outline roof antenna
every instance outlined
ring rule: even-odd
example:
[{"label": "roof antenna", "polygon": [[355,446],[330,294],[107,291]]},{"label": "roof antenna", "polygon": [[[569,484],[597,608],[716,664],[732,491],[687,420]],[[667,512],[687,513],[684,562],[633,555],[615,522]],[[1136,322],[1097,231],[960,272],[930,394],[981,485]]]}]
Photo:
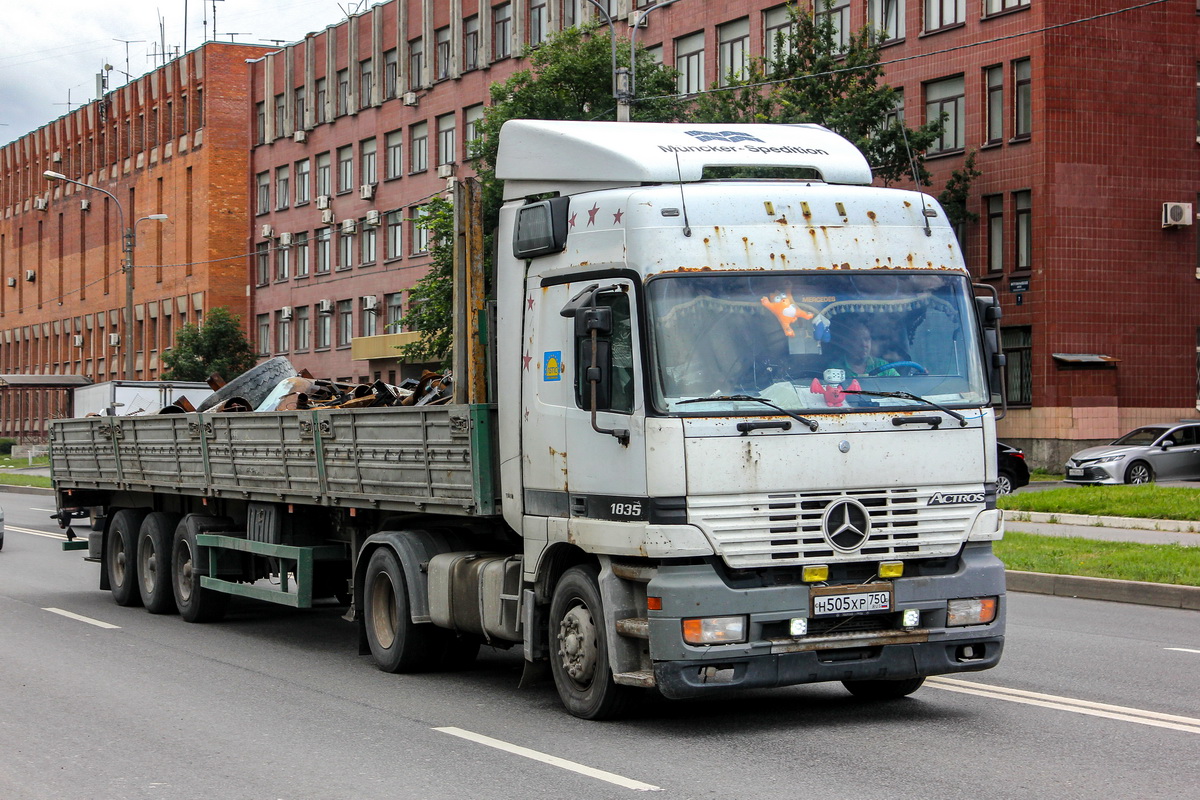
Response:
[{"label": "roof antenna", "polygon": [[686,206],[686,199],[684,195],[682,176],[678,152],[674,152],[676,163],[678,180],[681,193],[681,202],[683,215],[684,227],[683,232],[686,237],[691,237],[692,233],[689,222]]},{"label": "roof antenna", "polygon": [[907,153],[913,180],[922,199],[922,215],[924,220],[925,230],[925,235],[929,238],[932,234],[929,220],[931,216],[936,216],[937,212],[926,205],[926,195],[921,187],[917,165],[907,137],[907,126],[901,121],[899,123],[903,136]]}]

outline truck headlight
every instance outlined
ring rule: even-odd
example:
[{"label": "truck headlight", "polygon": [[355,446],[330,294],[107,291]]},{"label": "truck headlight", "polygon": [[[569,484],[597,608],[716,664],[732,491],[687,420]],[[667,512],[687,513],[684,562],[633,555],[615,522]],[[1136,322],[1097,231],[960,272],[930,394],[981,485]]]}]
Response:
[{"label": "truck headlight", "polygon": [[743,616],[728,616],[724,617],[682,619],[683,638],[687,643],[701,645],[737,643],[746,641],[747,618]]},{"label": "truck headlight", "polygon": [[950,600],[947,604],[947,627],[987,624],[993,621],[996,617],[998,601],[998,597],[974,598]]}]

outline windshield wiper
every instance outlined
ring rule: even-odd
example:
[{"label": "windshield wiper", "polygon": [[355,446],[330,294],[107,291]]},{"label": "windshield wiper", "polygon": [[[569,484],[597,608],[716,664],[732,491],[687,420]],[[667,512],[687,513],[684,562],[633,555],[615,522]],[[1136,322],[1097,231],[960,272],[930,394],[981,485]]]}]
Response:
[{"label": "windshield wiper", "polygon": [[704,402],[728,402],[747,401],[760,403],[777,411],[797,421],[806,426],[813,432],[817,431],[819,426],[816,421],[800,416],[781,407],[764,398],[750,395],[723,395],[695,398],[677,401],[676,405],[688,404]]},{"label": "windshield wiper", "polygon": [[843,388],[843,392],[849,394],[859,394],[880,397],[906,399],[923,403],[945,413],[958,420],[960,427],[965,427],[967,422],[964,416],[942,405],[912,393],[904,391],[883,392],[877,391],[847,389]]}]

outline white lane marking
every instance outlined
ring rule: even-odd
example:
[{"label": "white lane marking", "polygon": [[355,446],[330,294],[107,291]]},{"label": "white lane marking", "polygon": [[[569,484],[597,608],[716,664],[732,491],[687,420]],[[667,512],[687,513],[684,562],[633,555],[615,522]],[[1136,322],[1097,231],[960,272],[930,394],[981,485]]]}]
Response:
[{"label": "white lane marking", "polygon": [[1162,713],[1002,687],[988,685],[942,677],[933,677],[927,682],[934,688],[1053,709],[1193,733],[1200,734],[1200,719]]},{"label": "white lane marking", "polygon": [[115,625],[90,618],[57,608],[49,607],[51,608],[43,608],[43,610],[53,613],[75,620],[87,623],[105,629],[120,629],[120,626]]},{"label": "white lane marking", "polygon": [[[66,535],[61,533],[53,533],[41,531],[10,525],[6,525],[4,530],[29,534],[49,538],[53,538],[63,540],[67,540]],[[77,536],[76,538],[82,538]]]},{"label": "white lane marking", "polygon": [[456,727],[441,727],[434,730],[452,735],[487,746],[614,784],[629,789],[641,791],[661,791],[660,787],[645,783],[546,754]]},{"label": "white lane marking", "polygon": [[1200,649],[1196,649],[1175,647],[1169,647],[1163,649],[1170,651],[1183,652],[1187,653],[1200,654]]},{"label": "white lane marking", "polygon": [[38,512],[57,513],[58,509],[51,509],[30,507],[29,510],[38,511]]}]

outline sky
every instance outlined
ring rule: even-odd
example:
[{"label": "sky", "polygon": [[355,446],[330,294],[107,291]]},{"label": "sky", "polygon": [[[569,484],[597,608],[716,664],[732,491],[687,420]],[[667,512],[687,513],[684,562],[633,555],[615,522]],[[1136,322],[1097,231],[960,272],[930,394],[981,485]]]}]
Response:
[{"label": "sky", "polygon": [[[268,40],[298,41],[308,32],[318,31],[345,18],[347,11],[364,10],[379,0],[125,0],[7,0],[0,28],[0,145],[17,139],[95,98],[96,75],[105,63],[112,65],[109,89],[121,86],[126,80],[125,71],[136,78],[160,65],[151,55],[162,50],[164,40],[170,54],[183,47],[186,21],[186,46],[189,51],[214,34],[213,14],[215,5],[216,31],[220,40],[253,44],[274,44]],[[128,44],[128,67],[125,42],[115,40],[141,40]]]}]

